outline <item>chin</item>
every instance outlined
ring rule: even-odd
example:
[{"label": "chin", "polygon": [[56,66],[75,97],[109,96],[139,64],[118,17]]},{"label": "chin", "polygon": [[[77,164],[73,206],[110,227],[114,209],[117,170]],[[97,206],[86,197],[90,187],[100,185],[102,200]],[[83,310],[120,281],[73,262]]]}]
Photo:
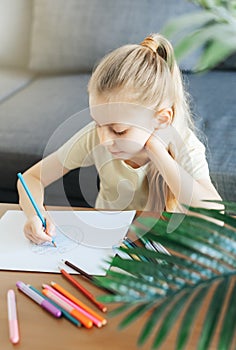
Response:
[{"label": "chin", "polygon": [[132,156],[124,152],[111,152],[112,156],[117,159],[119,159],[126,160],[131,158]]}]

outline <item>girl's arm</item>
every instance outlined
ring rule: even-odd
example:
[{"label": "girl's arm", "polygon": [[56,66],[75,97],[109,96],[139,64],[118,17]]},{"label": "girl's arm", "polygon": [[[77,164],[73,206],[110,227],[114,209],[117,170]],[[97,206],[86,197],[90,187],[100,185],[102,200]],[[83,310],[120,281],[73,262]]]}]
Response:
[{"label": "girl's arm", "polygon": [[212,208],[223,209],[222,205],[215,203],[211,203],[203,202],[203,200],[221,200],[221,198],[216,190],[213,185],[208,174],[203,179],[196,180],[180,165],[172,157],[167,150],[164,142],[154,135],[150,137],[146,144],[146,150],[149,157],[157,168],[164,179],[177,200],[181,204],[185,204],[191,206],[196,206],[209,208],[209,206]]},{"label": "girl's arm", "polygon": [[52,154],[42,160],[34,165],[26,171],[23,175],[26,182],[31,192],[33,197],[37,204],[42,214],[46,219],[47,225],[47,235],[43,230],[41,222],[37,216],[33,207],[20,181],[18,179],[17,186],[19,197],[19,202],[20,206],[26,215],[28,219],[25,226],[24,231],[27,237],[36,243],[40,243],[43,241],[50,241],[51,239],[49,235],[53,230],[53,226],[50,220],[47,215],[46,211],[44,207],[44,188],[61,177],[69,171],[68,169],[64,168],[58,159],[56,153],[52,153]]}]

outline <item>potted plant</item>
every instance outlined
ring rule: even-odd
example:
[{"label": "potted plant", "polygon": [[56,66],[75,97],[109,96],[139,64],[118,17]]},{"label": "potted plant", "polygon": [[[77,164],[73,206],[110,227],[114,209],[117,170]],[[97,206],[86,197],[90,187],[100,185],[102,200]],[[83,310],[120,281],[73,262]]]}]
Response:
[{"label": "potted plant", "polygon": [[[195,67],[195,71],[209,70],[222,63],[225,59],[230,57],[236,50],[236,0],[189,0],[198,6],[196,11],[182,16],[170,21],[162,30],[163,35],[174,41],[176,59],[180,61],[186,56],[196,50],[201,48],[201,52],[199,60]],[[236,57],[233,55],[234,65],[236,68]]]},{"label": "potted plant", "polygon": [[[207,297],[208,293],[212,293],[209,304],[205,307],[201,335],[198,340],[197,349],[205,350],[209,348],[217,327],[219,332],[218,349],[230,349],[233,343],[236,327],[236,219],[236,203],[224,203],[228,209],[223,212],[215,209],[189,208],[190,213],[186,215],[175,213],[164,213],[160,219],[151,216],[139,217],[131,227],[144,246],[127,248],[120,248],[121,253],[127,255],[121,257],[117,256],[112,260],[112,265],[115,270],[111,269],[106,277],[98,277],[96,282],[103,286],[116,291],[116,295],[112,294],[98,297],[104,302],[115,303],[123,303],[113,310],[114,315],[127,311],[120,326],[124,327],[146,314],[147,320],[143,328],[139,330],[137,342],[141,346],[154,332],[153,349],[158,348],[170,332],[182,313],[181,323],[176,344],[176,350],[184,349],[196,320],[200,309]],[[170,224],[174,221],[180,224],[172,230]]]}]

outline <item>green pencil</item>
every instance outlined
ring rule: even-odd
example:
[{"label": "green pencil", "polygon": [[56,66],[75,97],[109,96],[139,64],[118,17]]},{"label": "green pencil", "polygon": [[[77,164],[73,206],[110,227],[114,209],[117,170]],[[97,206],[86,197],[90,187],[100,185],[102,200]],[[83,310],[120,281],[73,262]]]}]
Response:
[{"label": "green pencil", "polygon": [[80,322],[72,316],[65,310],[53,301],[52,300],[48,298],[44,295],[38,290],[34,287],[30,285],[28,285],[29,287],[41,296],[47,300],[59,309],[61,310],[63,316],[69,320],[71,322],[78,327],[80,327],[82,326]]}]

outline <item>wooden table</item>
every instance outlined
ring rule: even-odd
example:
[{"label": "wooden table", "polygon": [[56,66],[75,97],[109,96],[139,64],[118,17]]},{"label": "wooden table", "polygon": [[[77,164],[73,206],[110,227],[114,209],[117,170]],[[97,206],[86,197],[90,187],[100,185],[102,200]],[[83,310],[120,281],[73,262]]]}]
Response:
[{"label": "wooden table", "polygon": [[[118,330],[118,325],[124,315],[110,318],[109,311],[113,309],[115,305],[108,305],[108,314],[106,314],[109,323],[104,327],[100,329],[94,327],[91,329],[77,328],[64,318],[56,319],[27,297],[17,290],[16,283],[19,279],[40,289],[43,282],[49,284],[52,280],[59,283],[86,303],[93,308],[92,304],[87,300],[66,280],[60,274],[7,271],[0,271],[0,350],[12,350],[14,347],[9,340],[7,310],[6,296],[8,289],[14,289],[16,293],[21,342],[15,346],[16,349],[23,350],[127,350],[138,349],[137,342],[138,336],[146,319],[145,316],[123,330]],[[160,349],[165,350],[175,350],[175,341],[178,330],[178,324],[176,324],[167,340]],[[189,350],[196,349],[195,345],[200,334],[200,326],[203,320],[199,319],[197,324],[192,333],[191,341],[186,348]],[[81,276],[75,276],[79,281],[95,295],[100,295],[104,293],[99,289],[88,282]],[[8,210],[12,210],[19,209],[18,205],[8,204],[0,204],[0,217]],[[139,349],[151,349],[152,338],[151,337],[147,343]],[[213,343],[212,350],[216,349]]]}]

